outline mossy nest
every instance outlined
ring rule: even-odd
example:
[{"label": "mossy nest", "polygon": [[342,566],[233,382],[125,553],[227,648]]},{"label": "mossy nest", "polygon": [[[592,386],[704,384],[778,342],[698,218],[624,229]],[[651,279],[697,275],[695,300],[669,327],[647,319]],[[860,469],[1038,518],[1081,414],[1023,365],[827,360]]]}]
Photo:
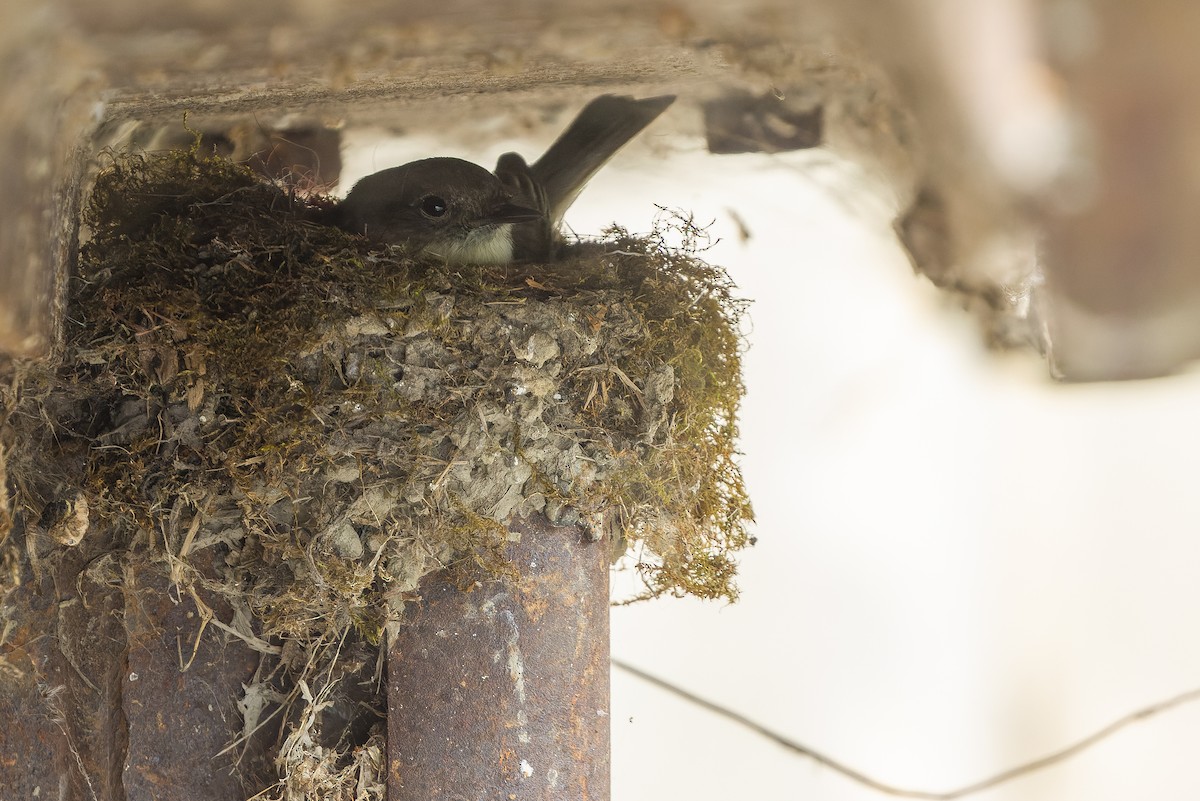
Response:
[{"label": "mossy nest", "polygon": [[415,262],[396,253],[370,252],[364,241],[311,221],[313,209],[231,161],[180,151],[155,156],[119,155],[100,173],[83,218],[91,239],[83,246],[67,314],[65,349],[55,368],[27,367],[16,394],[3,400],[16,436],[8,466],[25,519],[62,527],[64,505],[86,504],[91,525],[107,522],[153,553],[182,558],[206,548],[226,548],[269,635],[309,633],[305,621],[336,609],[355,610],[355,623],[367,626],[380,592],[410,590],[425,571],[466,558],[501,570],[504,525],[513,515],[542,512],[563,525],[583,521],[596,535],[619,534],[631,545],[649,597],[666,593],[735,598],[733,553],[747,544],[751,512],[735,459],[737,412],[742,393],[739,322],[744,308],[724,271],[695,257],[703,233],[681,216],[644,238],[613,228],[604,241],[577,245],[558,263],[465,268]]},{"label": "mossy nest", "polygon": [[747,545],[751,511],[735,459],[743,308],[725,272],[695,256],[704,234],[678,215],[647,238],[612,229],[602,241],[572,246],[558,263],[482,268],[419,263],[313,221],[323,201],[300,201],[238,165],[191,150],[158,155],[118,155],[100,172],[84,214],[86,232],[66,316],[65,348],[52,365],[24,365],[1,399],[14,438],[6,459],[17,519],[56,548],[104,533],[105,547],[164,565],[181,588],[199,583],[233,605],[246,641],[312,647],[337,641],[350,629],[376,644],[425,574],[449,565],[505,573],[506,523],[515,516],[541,512],[557,524],[581,524],[596,538],[611,536],[644,580],[646,597],[668,593],[734,599],[734,553]]}]

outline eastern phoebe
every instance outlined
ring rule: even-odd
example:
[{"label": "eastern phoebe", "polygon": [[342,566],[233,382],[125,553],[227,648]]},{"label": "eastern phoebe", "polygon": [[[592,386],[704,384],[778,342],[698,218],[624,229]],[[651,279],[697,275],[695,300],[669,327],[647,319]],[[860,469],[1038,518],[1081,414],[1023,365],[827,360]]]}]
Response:
[{"label": "eastern phoebe", "polygon": [[378,172],[361,179],[331,213],[330,223],[379,243],[402,246],[410,254],[434,256],[452,264],[498,264],[522,260],[546,261],[554,257],[557,248],[559,222],[588,180],[624,145],[665,110],[676,99],[671,95],[638,100],[626,96],[603,95],[591,101],[537,162],[530,165],[516,152],[500,156],[494,174],[473,163],[450,157],[428,158]]}]

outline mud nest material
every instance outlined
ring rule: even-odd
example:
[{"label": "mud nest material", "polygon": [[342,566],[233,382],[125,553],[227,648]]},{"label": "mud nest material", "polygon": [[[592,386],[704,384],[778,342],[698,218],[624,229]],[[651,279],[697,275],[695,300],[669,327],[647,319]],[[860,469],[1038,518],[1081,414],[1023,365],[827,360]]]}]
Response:
[{"label": "mud nest material", "polygon": [[236,165],[191,150],[156,156],[120,155],[100,173],[85,213],[86,241],[68,307],[65,349],[55,366],[26,365],[3,397],[3,413],[11,430],[7,464],[16,517],[60,547],[103,529],[110,546],[164,565],[183,587],[202,577],[191,565],[204,550],[217,557],[218,571],[202,580],[248,614],[255,638],[329,642],[351,627],[375,643],[426,572],[466,563],[509,572],[502,553],[509,518],[539,511],[561,525],[581,523],[596,537],[624,537],[649,597],[666,593],[735,598],[733,553],[747,544],[751,513],[735,459],[736,417],[741,394],[739,320],[743,310],[724,271],[695,258],[703,234],[680,216],[645,238],[612,229],[603,241],[573,246],[558,264],[465,268],[415,262],[397,253],[371,252],[363,240],[312,222],[313,208]]}]

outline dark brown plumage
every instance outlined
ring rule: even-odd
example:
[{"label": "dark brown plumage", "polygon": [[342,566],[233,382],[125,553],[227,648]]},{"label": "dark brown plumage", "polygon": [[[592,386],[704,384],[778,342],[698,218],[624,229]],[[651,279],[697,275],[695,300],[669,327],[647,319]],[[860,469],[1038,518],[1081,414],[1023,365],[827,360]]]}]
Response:
[{"label": "dark brown plumage", "polygon": [[452,263],[501,263],[517,260],[550,260],[556,255],[561,218],[590,178],[625,144],[656,118],[674,101],[673,95],[638,100],[625,96],[603,95],[590,102],[540,159],[530,165],[517,153],[506,153],[499,159],[494,173],[464,160],[444,157],[423,159],[364,177],[331,213],[329,222],[382,244],[399,246],[413,254],[431,255]]}]

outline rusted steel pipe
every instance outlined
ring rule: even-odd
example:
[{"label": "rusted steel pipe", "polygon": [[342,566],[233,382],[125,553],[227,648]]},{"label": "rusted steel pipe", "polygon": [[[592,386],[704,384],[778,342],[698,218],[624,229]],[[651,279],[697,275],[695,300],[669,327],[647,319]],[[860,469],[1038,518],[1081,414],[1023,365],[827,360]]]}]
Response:
[{"label": "rusted steel pipe", "polygon": [[427,578],[388,656],[388,801],[497,799],[501,801],[607,801],[610,789],[608,544],[591,541],[579,527],[554,527],[541,515],[512,523],[509,530],[521,537],[506,550],[521,575],[516,582],[483,576],[464,593],[442,571]]}]

